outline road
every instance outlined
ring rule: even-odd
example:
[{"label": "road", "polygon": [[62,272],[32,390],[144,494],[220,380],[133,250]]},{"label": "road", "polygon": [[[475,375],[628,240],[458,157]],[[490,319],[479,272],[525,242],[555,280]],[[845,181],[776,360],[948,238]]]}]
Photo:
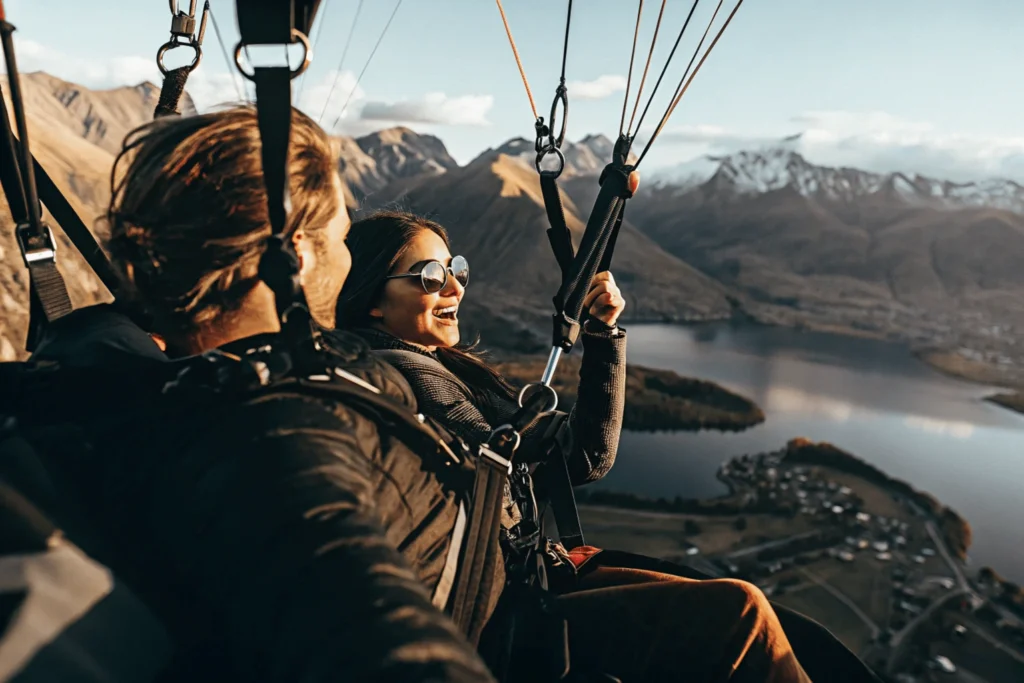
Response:
[{"label": "road", "polygon": [[879,634],[881,629],[875,622],[848,597],[840,591],[815,574],[805,569],[798,570],[809,579],[823,588],[836,598],[842,602],[859,618],[868,626],[871,631],[871,640],[875,640]]},{"label": "road", "polygon": [[724,557],[731,559],[752,554],[768,549],[785,545],[792,542],[819,535],[820,531],[816,530],[792,536],[751,546],[726,554]]},{"label": "road", "polygon": [[959,561],[952,557],[944,540],[938,531],[933,521],[929,520],[925,523],[926,529],[934,544],[943,559],[954,573],[960,591],[963,592],[973,594],[973,590],[969,584]]}]

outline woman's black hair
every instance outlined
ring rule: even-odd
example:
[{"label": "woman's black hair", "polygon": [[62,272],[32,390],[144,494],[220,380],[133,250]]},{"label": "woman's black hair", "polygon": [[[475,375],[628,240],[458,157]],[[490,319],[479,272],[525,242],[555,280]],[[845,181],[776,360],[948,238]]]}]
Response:
[{"label": "woman's black hair", "polygon": [[[428,230],[439,236],[450,249],[450,243],[446,230],[438,223],[412,213],[396,211],[379,211],[352,224],[346,242],[352,256],[352,266],[338,301],[336,309],[338,325],[345,328],[376,327],[378,321],[369,312],[378,305],[388,277],[404,255],[413,239],[423,230]],[[453,347],[438,347],[434,354],[443,365],[470,388],[476,399],[482,399],[489,391],[512,397],[517,391],[498,373],[487,364],[479,353],[474,351],[479,342],[478,338],[470,343],[461,343]]]}]

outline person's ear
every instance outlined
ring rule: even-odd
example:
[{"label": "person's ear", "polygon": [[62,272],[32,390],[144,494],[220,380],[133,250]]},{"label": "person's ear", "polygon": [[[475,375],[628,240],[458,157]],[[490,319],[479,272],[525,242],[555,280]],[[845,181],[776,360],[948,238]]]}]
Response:
[{"label": "person's ear", "polygon": [[153,333],[148,333],[151,338],[158,348],[163,352],[167,352],[167,344],[165,339],[160,335]]},{"label": "person's ear", "polygon": [[293,248],[298,258],[298,264],[300,272],[303,270],[306,262],[304,252],[307,242],[305,238],[303,230],[300,228],[293,232],[291,239]]}]

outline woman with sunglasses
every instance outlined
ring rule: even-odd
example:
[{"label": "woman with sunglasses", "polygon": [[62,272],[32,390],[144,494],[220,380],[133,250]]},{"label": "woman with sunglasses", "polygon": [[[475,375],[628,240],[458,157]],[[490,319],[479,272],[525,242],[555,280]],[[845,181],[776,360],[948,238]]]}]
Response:
[{"label": "woman with sunglasses", "polygon": [[[417,396],[420,411],[436,419],[453,433],[475,443],[486,439],[492,429],[508,421],[518,409],[517,390],[472,351],[474,345],[461,343],[457,315],[469,281],[469,265],[465,257],[451,254],[447,233],[441,225],[410,213],[379,212],[352,225],[347,241],[354,265],[338,302],[339,325],[359,333],[374,349],[406,352],[388,354],[388,358],[407,378]],[[625,303],[610,273],[598,275],[585,303],[591,315],[581,335],[584,349],[578,398],[569,419],[573,447],[567,461],[574,486],[602,478],[614,462],[621,428],[625,386],[626,334],[615,325]],[[548,423],[545,419],[526,432],[517,453],[527,459],[541,447]],[[518,514],[506,496],[506,525],[518,521]]]},{"label": "woman with sunglasses", "polygon": [[[808,679],[794,655],[774,610],[760,590],[748,583],[729,580],[697,581],[670,574],[671,566],[653,559],[618,553],[629,567],[589,561],[575,578],[559,581],[560,604],[569,621],[570,653],[574,666],[592,667],[629,681],[730,680],[806,683]],[[419,410],[462,438],[478,443],[517,412],[517,391],[460,340],[457,315],[469,281],[469,266],[464,256],[452,256],[446,231],[435,222],[407,213],[380,212],[352,224],[347,241],[353,265],[337,304],[338,325],[362,336],[405,376],[417,397]],[[598,480],[609,470],[615,458],[622,421],[625,380],[625,333],[615,325],[625,303],[610,273],[599,274],[585,301],[590,317],[581,335],[584,347],[578,398],[568,419],[571,447],[567,460],[573,485]],[[539,456],[551,422],[543,420],[524,434],[516,458]],[[507,529],[518,522],[518,513],[506,488],[502,525]]]}]

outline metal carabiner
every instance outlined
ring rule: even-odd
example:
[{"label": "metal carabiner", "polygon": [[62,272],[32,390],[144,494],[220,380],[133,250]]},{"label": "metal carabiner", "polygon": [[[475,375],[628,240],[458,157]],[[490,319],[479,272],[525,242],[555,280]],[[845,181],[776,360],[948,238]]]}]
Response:
[{"label": "metal carabiner", "polygon": [[[303,49],[303,55],[298,66],[292,69],[290,77],[294,79],[303,73],[308,67],[311,62],[312,56],[312,47],[308,37],[300,30],[293,28],[291,32],[292,40],[292,44],[299,43]],[[245,78],[252,81],[255,75],[247,73],[243,67],[242,62],[242,56],[247,44],[244,40],[239,42],[236,46],[234,58],[236,67],[240,74]]]},{"label": "metal carabiner", "polygon": [[[549,122],[549,143],[556,148],[560,148],[564,142],[567,130],[568,105],[567,90],[564,80],[562,80],[556,90],[555,96],[551,108]],[[552,134],[555,128],[556,115],[559,103],[562,103],[562,116],[560,130],[557,138]]]},{"label": "metal carabiner", "polygon": [[179,11],[177,0],[168,0],[172,17],[170,32],[171,36],[170,40],[159,48],[157,55],[157,65],[162,74],[166,76],[169,71],[165,66],[163,61],[166,53],[175,48],[185,46],[194,50],[194,58],[188,68],[191,73],[200,63],[202,56],[201,46],[204,39],[208,20],[210,13],[210,5],[209,0],[205,2],[198,33],[196,33],[196,12],[197,0],[190,0],[189,12]]}]

